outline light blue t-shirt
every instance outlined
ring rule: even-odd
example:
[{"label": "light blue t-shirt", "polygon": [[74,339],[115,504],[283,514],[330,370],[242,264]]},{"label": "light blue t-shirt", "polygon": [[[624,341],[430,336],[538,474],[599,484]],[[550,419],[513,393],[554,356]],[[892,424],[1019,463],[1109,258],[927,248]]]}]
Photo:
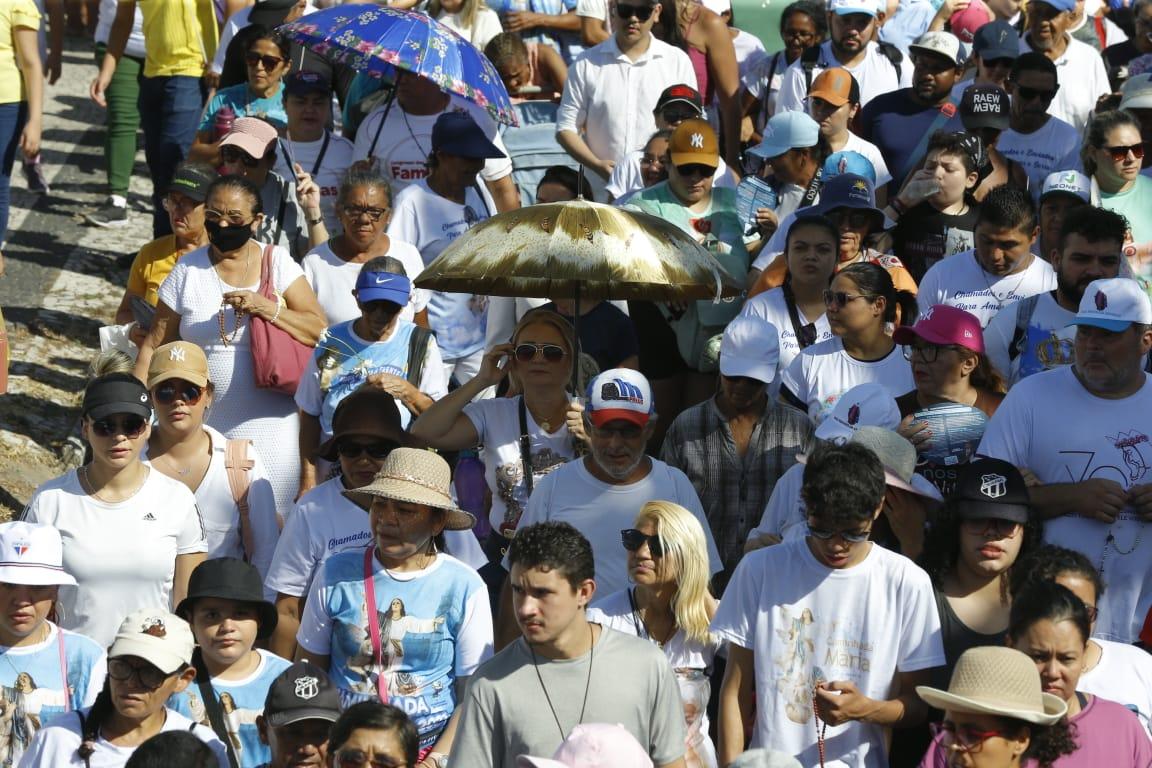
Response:
[{"label": "light blue t-shirt", "polygon": [[283,103],[283,82],[270,97],[257,98],[250,92],[246,82],[218,90],[205,111],[199,127],[199,131],[213,131],[215,116],[220,109],[227,105],[233,110],[236,118],[249,117],[262,119],[282,132],[287,126],[287,117]]},{"label": "light blue t-shirt", "polygon": [[[272,756],[269,747],[261,742],[256,724],[256,717],[262,714],[268,691],[274,680],[290,665],[288,661],[267,651],[258,649],[261,660],[257,669],[247,678],[236,680],[212,679],[212,686],[222,706],[223,719],[241,768],[255,768],[270,761]],[[193,681],[185,691],[175,694],[167,701],[167,706],[194,721],[211,728],[211,723],[203,702],[199,686]]]},{"label": "light blue t-shirt", "polygon": [[[1146,244],[1152,241],[1152,218],[1149,214],[1152,210],[1152,178],[1139,174],[1133,187],[1124,193],[1114,194],[1100,193],[1100,207],[1110,210],[1125,216],[1132,231],[1133,242],[1137,244]],[[1152,273],[1152,269],[1140,271]],[[1142,278],[1150,274],[1140,274]]]}]

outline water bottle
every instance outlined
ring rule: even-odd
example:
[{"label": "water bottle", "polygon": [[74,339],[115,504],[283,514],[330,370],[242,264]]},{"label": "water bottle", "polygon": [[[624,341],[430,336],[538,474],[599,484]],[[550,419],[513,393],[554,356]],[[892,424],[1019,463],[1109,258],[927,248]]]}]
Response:
[{"label": "water bottle", "polygon": [[231,131],[236,117],[235,111],[229,106],[225,105],[216,112],[214,119],[214,133],[217,141],[222,138]]},{"label": "water bottle", "polygon": [[736,199],[737,215],[743,227],[745,235],[750,235],[756,232],[756,209],[761,208],[775,209],[779,203],[776,191],[766,180],[754,175],[747,175],[739,183],[736,190]]},{"label": "water bottle", "polygon": [[473,531],[479,540],[483,541],[488,538],[491,531],[490,522],[485,507],[487,487],[484,463],[480,460],[476,451],[467,450],[460,452],[455,471],[454,484],[458,503],[462,509],[472,513],[476,518],[476,524]]}]

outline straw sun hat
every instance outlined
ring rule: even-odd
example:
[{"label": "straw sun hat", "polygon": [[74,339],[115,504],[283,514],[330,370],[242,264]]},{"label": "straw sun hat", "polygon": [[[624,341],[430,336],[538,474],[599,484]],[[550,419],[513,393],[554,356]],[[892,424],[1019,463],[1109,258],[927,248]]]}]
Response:
[{"label": "straw sun hat", "polygon": [[1038,670],[1030,658],[1017,650],[1000,646],[974,647],[962,654],[957,662],[947,692],[927,686],[917,686],[916,690],[921,699],[937,709],[1006,717],[1040,725],[1052,725],[1067,713],[1067,704],[1057,696],[1043,692]]},{"label": "straw sun hat", "polygon": [[383,498],[428,506],[445,511],[445,530],[471,530],[475,524],[475,516],[455,506],[451,494],[451,471],[446,461],[438,455],[430,451],[410,448],[396,448],[389,453],[371,484],[348,491],[343,491],[344,495],[355,501],[357,495]]}]

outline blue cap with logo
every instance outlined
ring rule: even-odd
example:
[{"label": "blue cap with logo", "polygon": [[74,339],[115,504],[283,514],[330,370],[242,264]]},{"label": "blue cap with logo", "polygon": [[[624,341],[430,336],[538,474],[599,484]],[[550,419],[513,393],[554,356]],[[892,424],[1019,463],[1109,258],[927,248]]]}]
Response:
[{"label": "blue cap with logo", "polygon": [[867,178],[874,184],[876,180],[875,168],[872,162],[862,154],[854,151],[846,150],[830,154],[826,159],[823,165],[823,171],[825,182],[843,174],[852,174]]},{"label": "blue cap with logo", "polygon": [[873,215],[873,231],[883,230],[884,214],[875,205],[875,196],[873,184],[866,177],[850,173],[845,173],[828,180],[821,190],[820,201],[814,211],[824,216],[837,209],[845,208],[866,211]]},{"label": "blue cap with logo", "polygon": [[362,270],[359,275],[355,287],[355,292],[358,302],[363,303],[382,300],[392,302],[402,306],[406,306],[411,296],[412,282],[407,276],[384,271],[372,271]]},{"label": "blue cap with logo", "polygon": [[1019,48],[1020,40],[1019,35],[1011,24],[1003,20],[995,20],[980,27],[974,34],[972,45],[973,51],[980,56],[982,60],[1005,59],[1016,60],[1019,56]]}]

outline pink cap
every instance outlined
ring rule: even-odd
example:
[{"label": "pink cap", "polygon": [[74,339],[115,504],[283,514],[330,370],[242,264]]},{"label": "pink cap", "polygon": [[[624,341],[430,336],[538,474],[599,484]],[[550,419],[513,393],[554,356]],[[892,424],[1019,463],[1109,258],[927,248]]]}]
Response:
[{"label": "pink cap", "polygon": [[993,20],[992,12],[982,0],[971,0],[970,4],[964,10],[956,12],[950,17],[949,28],[961,41],[969,45],[973,43],[976,31],[986,24]]},{"label": "pink cap", "polygon": [[961,346],[982,355],[985,351],[982,329],[978,318],[963,310],[952,306],[942,304],[933,306],[923,313],[912,327],[902,326],[893,331],[893,340],[900,345],[908,345],[917,337],[933,344]]},{"label": "pink cap", "polygon": [[258,118],[244,117],[235,120],[231,130],[221,139],[220,146],[235,146],[257,160],[263,158],[267,151],[268,146],[278,138],[277,130],[268,123]]},{"label": "pink cap", "polygon": [[576,725],[550,759],[546,759],[524,755],[517,757],[517,768],[652,768],[653,763],[647,751],[623,725],[593,723]]}]

